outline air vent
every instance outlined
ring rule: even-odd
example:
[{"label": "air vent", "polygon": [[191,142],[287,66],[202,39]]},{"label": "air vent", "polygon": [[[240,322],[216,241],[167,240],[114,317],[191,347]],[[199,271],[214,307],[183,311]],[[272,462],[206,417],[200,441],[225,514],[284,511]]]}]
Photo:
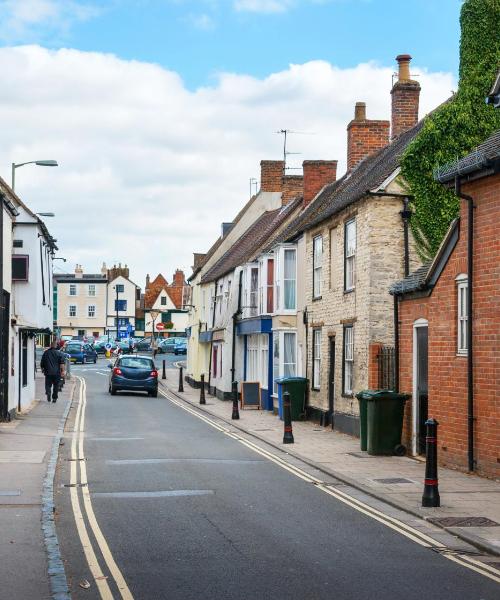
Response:
[{"label": "air vent", "polygon": [[23,246],[23,240],[13,240],[13,247],[16,248],[22,248]]},{"label": "air vent", "polygon": [[29,255],[12,255],[12,281],[28,281],[29,271]]}]

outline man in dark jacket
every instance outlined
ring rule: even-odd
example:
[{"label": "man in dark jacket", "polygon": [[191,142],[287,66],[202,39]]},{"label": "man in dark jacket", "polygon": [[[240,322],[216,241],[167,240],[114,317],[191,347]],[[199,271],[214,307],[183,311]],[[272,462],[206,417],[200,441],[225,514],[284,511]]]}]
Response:
[{"label": "man in dark jacket", "polygon": [[57,349],[57,342],[53,341],[48,349],[43,353],[40,365],[42,371],[45,376],[45,390],[48,402],[56,402],[58,398],[59,385],[63,368],[65,361],[63,354]]}]

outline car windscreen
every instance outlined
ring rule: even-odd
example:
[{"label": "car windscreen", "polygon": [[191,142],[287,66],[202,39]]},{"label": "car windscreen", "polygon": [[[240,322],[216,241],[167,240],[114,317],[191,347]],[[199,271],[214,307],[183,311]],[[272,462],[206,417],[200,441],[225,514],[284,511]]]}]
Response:
[{"label": "car windscreen", "polygon": [[82,351],[82,347],[81,345],[71,344],[73,345],[68,344],[65,348],[64,351],[70,354],[74,353],[78,353]]},{"label": "car windscreen", "polygon": [[128,368],[150,369],[154,369],[154,365],[151,359],[146,358],[136,357],[126,357],[121,359],[119,364],[121,367]]}]

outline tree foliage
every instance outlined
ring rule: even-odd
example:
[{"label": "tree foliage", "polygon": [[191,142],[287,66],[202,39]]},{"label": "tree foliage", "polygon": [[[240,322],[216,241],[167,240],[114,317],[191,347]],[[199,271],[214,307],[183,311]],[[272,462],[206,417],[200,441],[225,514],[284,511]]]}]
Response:
[{"label": "tree foliage", "polygon": [[414,198],[412,202],[413,215],[411,222],[419,253],[424,260],[434,255],[452,219],[458,214],[459,201],[455,194],[435,181],[433,177],[434,169],[464,156],[500,127],[500,112],[484,102],[491,88],[500,65],[500,0],[465,0],[462,7],[460,21],[461,29],[459,81],[458,92],[426,118],[420,132],[408,147],[401,161],[402,174]]}]

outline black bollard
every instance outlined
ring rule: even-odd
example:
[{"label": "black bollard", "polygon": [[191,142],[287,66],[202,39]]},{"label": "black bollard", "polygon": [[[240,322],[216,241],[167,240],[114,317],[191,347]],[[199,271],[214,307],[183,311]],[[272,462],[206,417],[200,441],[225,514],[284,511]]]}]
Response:
[{"label": "black bollard", "polygon": [[438,486],[437,448],[437,432],[438,422],[434,419],[428,419],[425,424],[427,428],[426,443],[426,465],[424,485],[424,490],[422,498],[422,507],[440,507],[440,498]]},{"label": "black bollard", "polygon": [[233,381],[232,384],[233,403],[232,414],[232,420],[239,420],[240,416],[239,414],[238,399],[238,385],[236,381]]},{"label": "black bollard", "polygon": [[199,403],[200,405],[204,405],[206,404],[205,393],[205,380],[204,382],[205,377],[204,374],[199,375],[201,379],[200,396]]},{"label": "black bollard", "polygon": [[183,381],[183,368],[181,365],[179,368],[179,381],[178,392],[184,392]]},{"label": "black bollard", "polygon": [[162,379],[166,379],[166,361],[167,360],[163,359],[162,364]]},{"label": "black bollard", "polygon": [[283,393],[283,407],[284,425],[284,429],[283,444],[289,444],[294,443],[294,440],[292,428],[291,411],[291,407],[290,396],[288,392]]}]

